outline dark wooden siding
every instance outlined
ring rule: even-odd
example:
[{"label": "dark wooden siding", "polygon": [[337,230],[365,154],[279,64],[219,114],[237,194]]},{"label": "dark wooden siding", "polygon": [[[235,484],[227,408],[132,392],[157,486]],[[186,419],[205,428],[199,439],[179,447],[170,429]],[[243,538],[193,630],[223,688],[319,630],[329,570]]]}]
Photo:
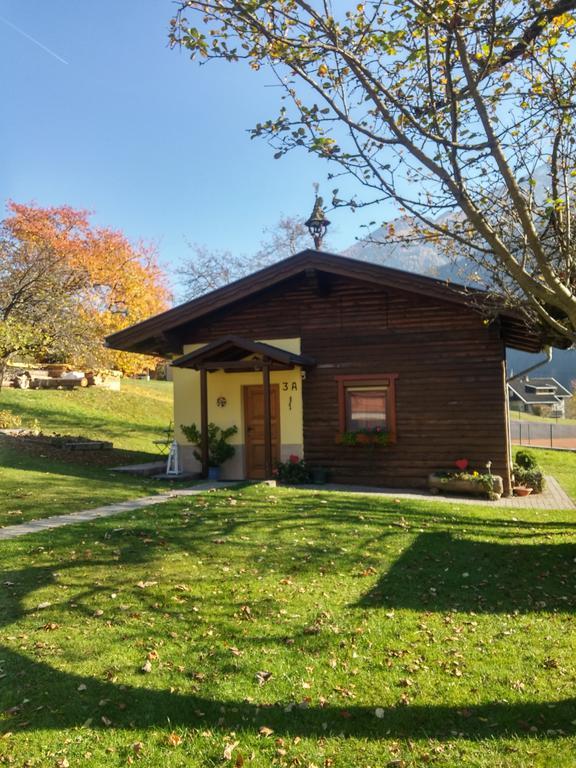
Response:
[{"label": "dark wooden siding", "polygon": [[[318,366],[308,371],[303,386],[305,458],[308,462],[332,468],[334,481],[403,487],[422,487],[429,471],[453,465],[456,458],[469,458],[472,467],[482,471],[487,461],[492,461],[492,472],[503,475],[509,491],[509,455],[504,374],[504,346],[496,328],[488,327],[472,309],[397,290],[384,290],[369,284],[331,276],[328,296],[325,284],[301,278],[294,279],[258,297],[212,314],[184,329],[179,339],[184,343],[207,342],[231,333],[259,340],[299,336],[302,340],[302,352],[315,358]],[[338,399],[336,374],[397,373],[397,444],[384,447],[339,446],[334,443],[338,427]]]}]

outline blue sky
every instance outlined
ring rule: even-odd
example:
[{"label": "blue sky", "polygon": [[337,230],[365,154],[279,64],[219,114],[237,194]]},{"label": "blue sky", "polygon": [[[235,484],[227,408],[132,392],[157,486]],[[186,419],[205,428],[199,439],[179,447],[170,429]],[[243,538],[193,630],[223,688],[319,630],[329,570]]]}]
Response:
[{"label": "blue sky", "polygon": [[[4,118],[0,123],[0,200],[3,209],[6,199],[49,205],[66,204],[95,211],[94,222],[120,229],[131,238],[156,241],[163,264],[169,269],[188,256],[187,241],[246,254],[258,248],[263,228],[273,226],[281,215],[307,215],[313,203],[313,181],[319,181],[327,196],[335,184],[326,180],[328,165],[304,152],[276,161],[265,141],[251,140],[247,130],[258,121],[276,115],[279,95],[269,74],[252,72],[246,67],[215,62],[203,67],[191,62],[185,53],[167,48],[167,27],[175,5],[169,0],[50,0],[0,0],[0,69],[2,73]],[[332,213],[330,245],[340,251],[365,231],[358,226],[376,217],[374,209],[355,214],[341,209]]]}]

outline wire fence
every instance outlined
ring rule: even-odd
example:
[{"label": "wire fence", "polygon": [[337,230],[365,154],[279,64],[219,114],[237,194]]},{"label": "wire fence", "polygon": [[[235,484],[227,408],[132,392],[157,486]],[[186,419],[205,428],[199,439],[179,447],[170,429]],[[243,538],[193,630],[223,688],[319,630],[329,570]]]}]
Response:
[{"label": "wire fence", "polygon": [[538,447],[561,448],[576,450],[576,425],[568,424],[539,422],[521,419],[510,421],[511,439],[513,444]]}]

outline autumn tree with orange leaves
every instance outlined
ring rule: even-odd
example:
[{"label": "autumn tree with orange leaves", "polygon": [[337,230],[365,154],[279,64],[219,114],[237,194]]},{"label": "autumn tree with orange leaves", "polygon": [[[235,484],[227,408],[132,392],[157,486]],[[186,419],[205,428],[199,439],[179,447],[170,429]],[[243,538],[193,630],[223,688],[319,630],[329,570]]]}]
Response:
[{"label": "autumn tree with orange leaves", "polygon": [[167,308],[170,298],[164,274],[158,264],[154,248],[142,243],[132,244],[120,231],[92,226],[88,212],[66,206],[46,208],[10,202],[10,215],[2,222],[0,232],[0,367],[16,354],[34,355],[47,361],[66,361],[82,367],[116,367],[127,373],[139,371],[156,361],[141,356],[105,349],[103,342],[105,336]]}]

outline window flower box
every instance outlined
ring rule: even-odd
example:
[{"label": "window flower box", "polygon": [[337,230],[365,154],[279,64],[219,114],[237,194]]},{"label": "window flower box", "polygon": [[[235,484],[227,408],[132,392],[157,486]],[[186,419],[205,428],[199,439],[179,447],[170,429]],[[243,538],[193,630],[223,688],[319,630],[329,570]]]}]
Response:
[{"label": "window flower box", "polygon": [[373,430],[369,431],[353,431],[337,432],[335,439],[335,444],[345,446],[385,446],[394,442],[391,433],[383,430]]}]

